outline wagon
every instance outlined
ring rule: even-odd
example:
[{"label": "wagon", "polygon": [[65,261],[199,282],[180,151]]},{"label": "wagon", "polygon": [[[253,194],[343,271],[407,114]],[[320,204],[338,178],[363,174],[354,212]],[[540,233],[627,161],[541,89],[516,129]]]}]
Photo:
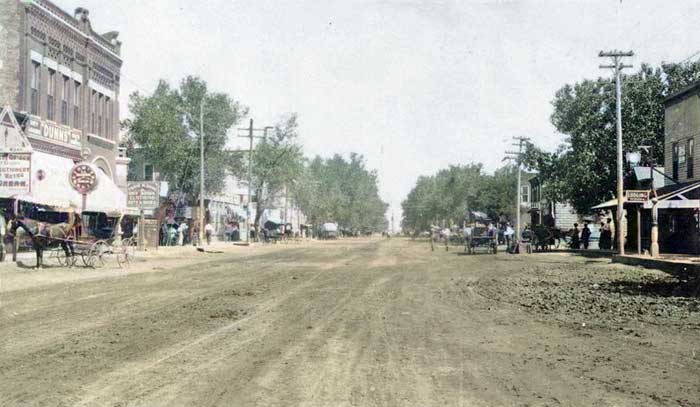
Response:
[{"label": "wagon", "polygon": [[483,251],[487,253],[497,254],[498,249],[497,234],[490,234],[487,228],[481,227],[475,227],[471,229],[471,233],[467,234],[465,241],[465,251],[469,254],[474,254],[479,251]]}]

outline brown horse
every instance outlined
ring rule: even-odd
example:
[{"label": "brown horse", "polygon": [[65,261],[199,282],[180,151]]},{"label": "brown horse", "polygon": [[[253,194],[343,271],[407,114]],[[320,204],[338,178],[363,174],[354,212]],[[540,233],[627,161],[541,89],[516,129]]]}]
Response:
[{"label": "brown horse", "polygon": [[67,223],[49,224],[31,219],[20,217],[14,217],[8,223],[8,234],[14,238],[20,237],[23,233],[18,231],[19,228],[26,233],[32,242],[32,247],[36,250],[37,268],[43,268],[43,252],[49,248],[61,247],[64,251],[65,255],[68,260],[68,264],[72,264],[72,258],[75,254],[73,243],[75,236],[75,216],[71,216],[73,223]]}]

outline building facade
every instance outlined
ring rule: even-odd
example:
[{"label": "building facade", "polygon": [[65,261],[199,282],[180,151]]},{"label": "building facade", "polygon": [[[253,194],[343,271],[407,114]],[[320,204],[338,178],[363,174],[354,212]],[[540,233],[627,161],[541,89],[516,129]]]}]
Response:
[{"label": "building facade", "polygon": [[14,111],[22,114],[24,131],[34,150],[75,161],[88,160],[118,184],[124,184],[127,160],[119,150],[119,92],[122,61],[120,54],[121,48],[117,32],[97,33],[91,25],[88,10],[79,8],[71,15],[47,0],[0,0],[0,58],[2,65],[0,72],[0,103],[11,106]]}]

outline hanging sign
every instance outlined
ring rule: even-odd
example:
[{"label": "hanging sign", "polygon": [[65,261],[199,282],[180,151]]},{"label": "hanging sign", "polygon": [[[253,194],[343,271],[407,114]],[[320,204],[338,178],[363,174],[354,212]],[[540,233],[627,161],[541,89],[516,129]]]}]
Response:
[{"label": "hanging sign", "polygon": [[31,176],[31,153],[0,153],[0,196],[9,196],[17,194],[27,194],[30,192]]},{"label": "hanging sign", "polygon": [[78,192],[84,195],[92,191],[97,185],[97,175],[94,168],[90,165],[86,163],[78,163],[71,169],[69,178],[71,186]]},{"label": "hanging sign", "polygon": [[649,190],[626,190],[626,201],[632,203],[632,202],[641,203],[647,202],[649,199]]}]

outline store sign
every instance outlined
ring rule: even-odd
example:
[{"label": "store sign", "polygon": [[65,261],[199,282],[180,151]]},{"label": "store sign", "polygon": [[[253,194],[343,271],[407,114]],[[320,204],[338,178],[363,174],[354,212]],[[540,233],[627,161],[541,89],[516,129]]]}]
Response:
[{"label": "store sign", "polygon": [[127,187],[127,207],[136,208],[143,210],[153,210],[158,208],[160,195],[159,188],[159,182],[128,182]]},{"label": "store sign", "polygon": [[97,185],[97,175],[94,168],[90,165],[86,163],[78,163],[71,169],[69,178],[71,186],[78,192],[81,194],[86,194],[92,191]]},{"label": "store sign", "polygon": [[9,196],[17,194],[27,194],[30,192],[31,178],[31,153],[0,153],[0,195],[5,196]]},{"label": "store sign", "polygon": [[72,128],[58,125],[52,122],[44,121],[34,116],[30,118],[27,132],[30,137],[48,139],[48,140],[71,146],[77,148],[81,148],[81,132]]},{"label": "store sign", "polygon": [[635,202],[640,203],[647,202],[649,199],[649,191],[647,190],[630,190],[626,191],[626,198],[627,202]]}]

